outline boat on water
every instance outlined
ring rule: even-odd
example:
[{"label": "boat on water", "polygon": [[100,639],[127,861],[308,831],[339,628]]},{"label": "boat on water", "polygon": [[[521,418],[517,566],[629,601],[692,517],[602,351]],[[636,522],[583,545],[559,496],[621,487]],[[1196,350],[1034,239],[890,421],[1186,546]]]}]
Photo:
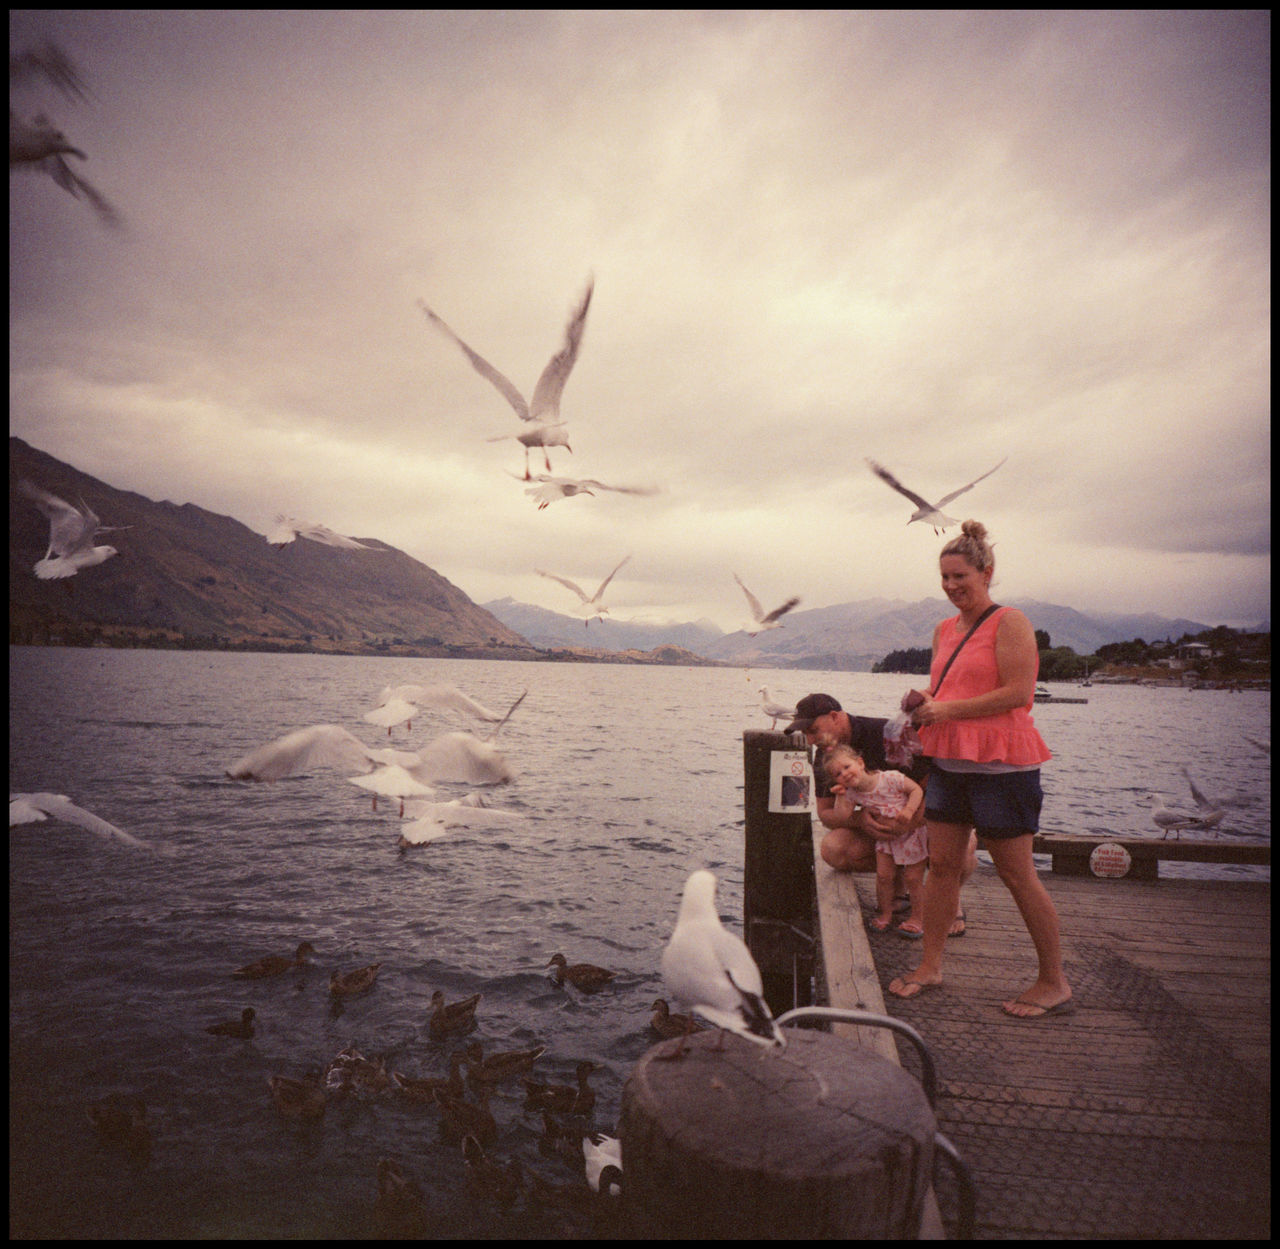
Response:
[{"label": "boat on water", "polygon": [[1037,684],[1035,689],[1034,698],[1036,702],[1050,701],[1052,698],[1052,694],[1044,684]]}]

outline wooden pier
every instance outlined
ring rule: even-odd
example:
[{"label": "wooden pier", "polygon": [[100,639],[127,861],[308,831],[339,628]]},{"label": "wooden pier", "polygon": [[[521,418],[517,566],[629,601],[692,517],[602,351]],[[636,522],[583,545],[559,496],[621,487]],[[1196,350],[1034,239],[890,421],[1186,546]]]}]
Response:
[{"label": "wooden pier", "polygon": [[[823,830],[815,823],[814,856],[820,943],[819,980],[831,1005],[883,1011],[914,1026],[929,1045],[939,1075],[938,1122],[974,1173],[978,1239],[1261,1239],[1270,1237],[1270,882],[1111,879],[1053,874],[1044,877],[1061,919],[1065,969],[1074,989],[1075,1014],[1022,1021],[1003,1016],[999,1003],[1030,983],[1036,973],[1032,945],[1011,898],[990,866],[981,866],[963,892],[968,934],[947,942],[943,989],[902,1001],[882,991],[893,977],[916,967],[919,942],[865,931],[862,913],[875,907],[873,876],[836,874],[816,854]],[[886,1032],[859,1029],[850,1034],[878,1052],[899,1048]],[[955,1200],[940,1170],[938,1198],[948,1230]],[[900,1061],[911,1070],[917,1061],[911,1046],[902,1045]]]}]

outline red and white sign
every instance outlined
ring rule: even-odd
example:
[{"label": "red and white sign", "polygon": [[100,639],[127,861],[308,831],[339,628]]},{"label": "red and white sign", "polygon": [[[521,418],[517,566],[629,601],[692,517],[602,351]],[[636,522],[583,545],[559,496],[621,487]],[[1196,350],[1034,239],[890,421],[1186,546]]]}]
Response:
[{"label": "red and white sign", "polygon": [[1095,847],[1090,856],[1089,863],[1093,875],[1102,878],[1119,878],[1128,874],[1132,864],[1131,855],[1123,845],[1117,842],[1102,842]]}]

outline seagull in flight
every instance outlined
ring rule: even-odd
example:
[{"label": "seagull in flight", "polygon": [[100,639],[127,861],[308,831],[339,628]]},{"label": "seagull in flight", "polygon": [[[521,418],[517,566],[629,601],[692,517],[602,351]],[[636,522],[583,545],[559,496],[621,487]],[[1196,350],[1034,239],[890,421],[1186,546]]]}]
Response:
[{"label": "seagull in flight", "polygon": [[150,844],[132,835],[73,803],[64,795],[41,792],[37,793],[11,793],[9,803],[9,823],[11,828],[19,824],[41,822],[50,818],[85,828],[100,836],[117,840],[136,848],[151,848]]},{"label": "seagull in flight", "polygon": [[602,582],[594,594],[590,597],[573,581],[539,569],[534,570],[537,574],[559,582],[576,594],[581,601],[581,610],[584,616],[584,627],[588,626],[592,619],[601,619],[608,614],[608,609],[601,600],[605,590],[615,575],[631,559],[628,554]]},{"label": "seagull in flight", "polygon": [[766,613],[759,601],[734,572],[734,579],[743,591],[747,599],[753,619],[741,628],[752,638],[760,632],[781,627],[780,618],[799,604],[801,600],[796,596],[790,597],[780,606]]},{"label": "seagull in flight", "polygon": [[524,480],[531,480],[540,484],[526,489],[525,493],[538,501],[538,509],[543,510],[553,502],[583,494],[593,494],[597,491],[614,492],[640,496],[651,496],[659,493],[658,487],[611,486],[594,479],[581,479],[549,476],[545,473]]},{"label": "seagull in flight", "polygon": [[995,466],[973,481],[942,497],[937,504],[932,504],[899,482],[891,472],[869,457],[866,462],[875,474],[883,481],[915,504],[917,509],[909,519],[908,524],[918,521],[924,521],[932,525],[936,534],[944,532],[947,526],[958,523],[955,519],[944,514],[943,507],[993,473],[1007,461],[1007,456]]},{"label": "seagull in flight", "polygon": [[100,532],[110,532],[123,527],[103,527],[97,516],[81,498],[78,508],[26,479],[18,483],[19,490],[33,501],[50,522],[49,546],[45,556],[34,565],[36,576],[42,580],[70,578],[82,569],[99,565],[119,552],[110,545],[94,546],[94,540]]},{"label": "seagull in flight", "polygon": [[346,549],[372,550],[376,549],[349,537],[338,534],[322,524],[300,521],[284,515],[277,515],[275,525],[266,538],[268,543],[280,549],[300,537],[325,545]]},{"label": "seagull in flight", "polygon": [[[19,115],[10,109],[9,161],[11,170],[22,169],[46,173],[61,187],[77,198],[86,198],[104,224],[114,227],[122,225],[120,214],[105,196],[71,167],[66,158],[72,156],[82,161],[88,159],[43,112],[30,116]],[[54,44],[47,43],[37,48],[10,55],[10,87],[37,78],[47,81],[69,99],[82,102],[89,96],[82,75],[72,60]]]},{"label": "seagull in flight", "polygon": [[[661,958],[661,968],[667,991],[689,1011],[696,1011],[722,1030],[731,1031],[755,1043],[773,1047],[785,1047],[785,1040],[764,999],[761,974],[744,941],[723,927],[715,906],[716,876],[704,869],[693,872],[686,881],[675,928]],[[687,1040],[687,1033],[669,1058],[680,1056]]]},{"label": "seagull in flight", "polygon": [[527,401],[513,383],[470,347],[436,314],[421,299],[417,303],[429,321],[459,347],[477,372],[494,386],[510,404],[527,428],[514,435],[503,435],[488,441],[500,441],[513,436],[525,447],[525,481],[532,480],[529,468],[529,452],[532,447],[542,447],[547,472],[552,471],[547,450],[551,446],[562,446],[571,452],[566,423],[560,419],[559,406],[562,392],[577,359],[594,285],[592,278],[567,324],[564,344],[546,365],[534,389],[532,401]]}]

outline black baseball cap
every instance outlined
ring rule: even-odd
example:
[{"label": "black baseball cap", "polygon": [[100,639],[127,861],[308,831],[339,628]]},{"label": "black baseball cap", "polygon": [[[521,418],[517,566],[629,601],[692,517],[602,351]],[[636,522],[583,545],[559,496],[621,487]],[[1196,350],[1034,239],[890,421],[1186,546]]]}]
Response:
[{"label": "black baseball cap", "polygon": [[790,733],[796,731],[807,732],[818,717],[828,713],[842,710],[841,704],[832,696],[822,693],[813,693],[802,698],[796,705],[796,717],[783,732]]}]

